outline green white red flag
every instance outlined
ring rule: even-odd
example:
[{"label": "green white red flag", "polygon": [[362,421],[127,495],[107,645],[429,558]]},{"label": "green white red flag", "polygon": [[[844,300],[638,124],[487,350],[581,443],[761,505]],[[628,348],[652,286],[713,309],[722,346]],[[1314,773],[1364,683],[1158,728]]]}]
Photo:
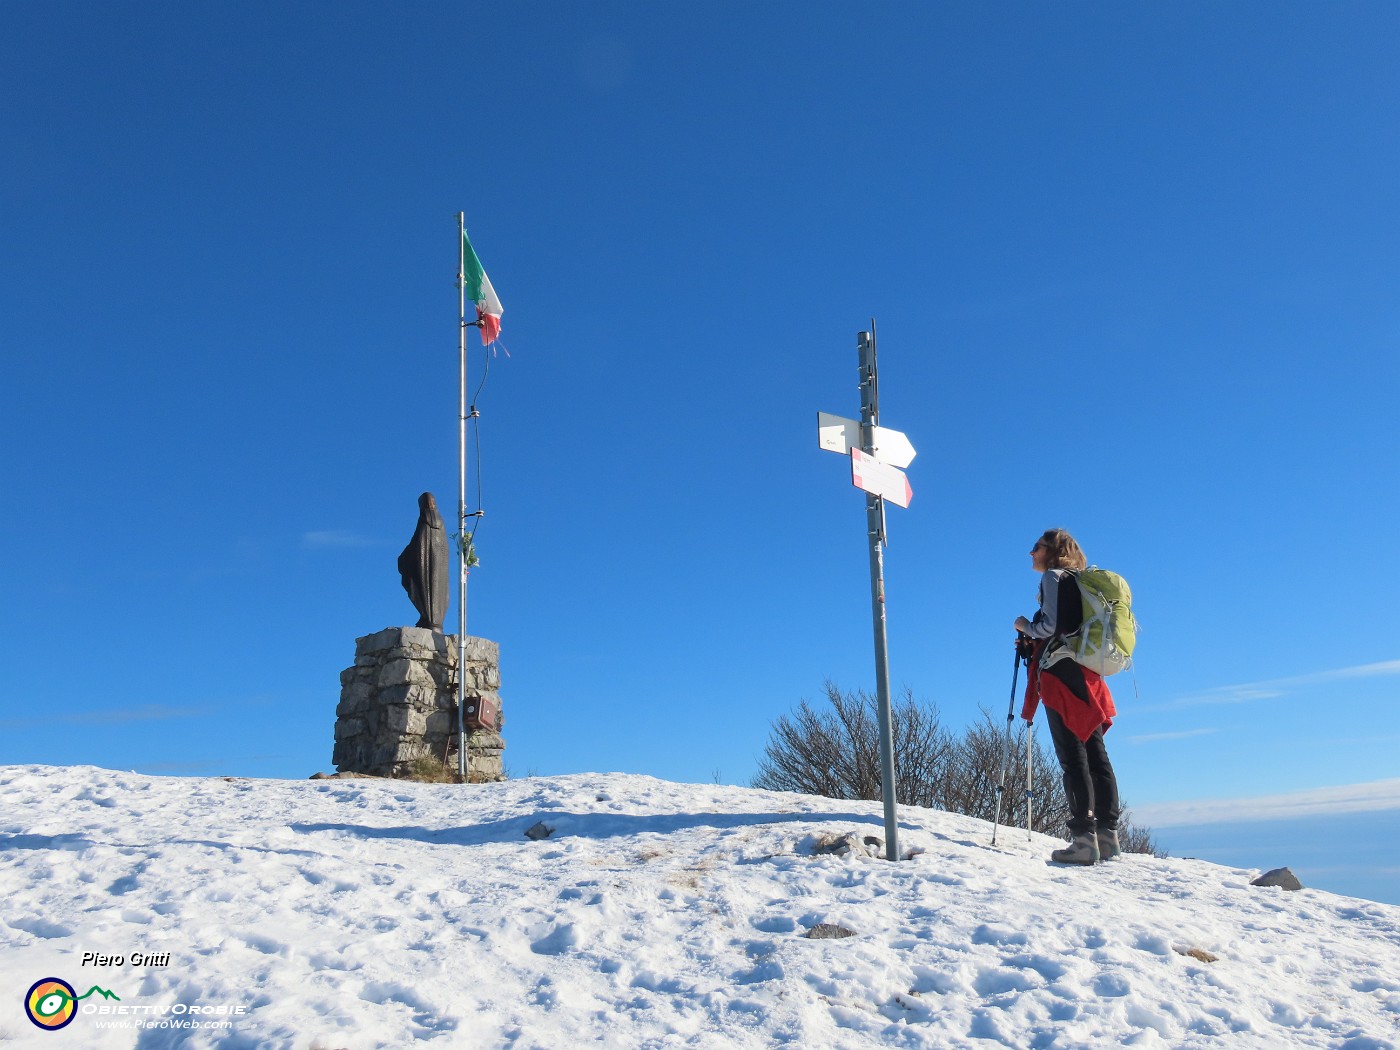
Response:
[{"label": "green white red flag", "polygon": [[503,308],[469,240],[464,231],[462,249],[462,272],[466,298],[475,304],[483,345],[488,345],[500,335]]}]

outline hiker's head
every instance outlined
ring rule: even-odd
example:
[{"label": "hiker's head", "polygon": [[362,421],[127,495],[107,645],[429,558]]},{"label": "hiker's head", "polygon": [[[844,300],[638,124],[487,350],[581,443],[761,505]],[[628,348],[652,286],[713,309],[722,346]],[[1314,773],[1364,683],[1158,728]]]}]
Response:
[{"label": "hiker's head", "polygon": [[1084,569],[1087,565],[1087,561],[1079,545],[1069,533],[1062,529],[1050,529],[1043,533],[1032,549],[1032,555],[1037,566],[1044,569]]}]

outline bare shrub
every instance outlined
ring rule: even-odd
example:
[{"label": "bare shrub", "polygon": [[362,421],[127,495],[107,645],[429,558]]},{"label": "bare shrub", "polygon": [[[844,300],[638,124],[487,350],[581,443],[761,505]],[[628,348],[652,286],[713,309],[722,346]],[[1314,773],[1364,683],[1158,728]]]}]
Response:
[{"label": "bare shrub", "polygon": [[[989,821],[996,820],[998,784],[1004,784],[999,817],[1003,823],[1025,825],[1027,785],[1026,763],[1027,727],[1019,718],[1001,724],[983,707],[981,717],[956,738],[942,727],[936,704],[916,701],[908,687],[890,707],[899,803],[944,810]],[[815,706],[803,698],[794,711],[776,718],[752,785],[762,789],[804,793],[839,799],[877,800],[882,798],[877,699],[864,691],[845,692],[829,680],[824,686],[826,704]],[[1030,735],[1030,794],[1032,831],[1061,835],[1070,815],[1057,758],[1041,746],[1038,735]],[[1118,832],[1123,851],[1165,856],[1153,840],[1149,830],[1132,825],[1124,809]]]},{"label": "bare shrub", "polygon": [[[873,800],[881,798],[881,779],[877,699],[861,690],[848,694],[829,681],[824,685],[828,707],[815,707],[804,698],[791,715],[781,715],[776,721],[752,786],[770,790],[791,791],[833,798]],[[941,726],[935,706],[917,704],[908,688],[891,708],[898,797],[907,804],[929,806],[940,805],[938,770],[946,764],[952,744]]]},{"label": "bare shrub", "polygon": [[[990,821],[996,819],[998,784],[1005,784],[1000,810],[1001,822],[1025,826],[1027,791],[1027,727],[1021,719],[999,725],[984,707],[981,720],[969,725],[954,747],[951,766],[946,772],[947,789],[945,810]],[[1038,735],[1030,735],[1030,780],[1031,830],[1055,835],[1063,829],[1069,813],[1058,762],[1042,748]]]}]

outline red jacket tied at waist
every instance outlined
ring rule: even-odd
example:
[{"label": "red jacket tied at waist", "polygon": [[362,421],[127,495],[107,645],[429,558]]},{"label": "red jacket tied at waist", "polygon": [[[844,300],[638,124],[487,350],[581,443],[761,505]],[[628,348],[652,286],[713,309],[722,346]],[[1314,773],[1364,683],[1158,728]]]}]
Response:
[{"label": "red jacket tied at waist", "polygon": [[1038,646],[1030,662],[1021,718],[1032,721],[1040,701],[1059,715],[1067,727],[1082,741],[1087,741],[1100,727],[1105,731],[1112,725],[1116,710],[1111,694],[1101,675],[1067,658],[1059,660],[1049,668],[1041,669],[1038,660],[1042,646]]}]

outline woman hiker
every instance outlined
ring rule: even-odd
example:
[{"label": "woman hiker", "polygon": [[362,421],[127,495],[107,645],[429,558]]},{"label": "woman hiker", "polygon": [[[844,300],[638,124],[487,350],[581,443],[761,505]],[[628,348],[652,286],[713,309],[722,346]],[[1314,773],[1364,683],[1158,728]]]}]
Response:
[{"label": "woman hiker", "polygon": [[1030,649],[1028,678],[1022,716],[1029,724],[1039,703],[1043,702],[1070,809],[1068,847],[1051,852],[1054,862],[1088,865],[1117,856],[1120,852],[1117,832],[1120,809],[1116,779],[1104,743],[1104,733],[1112,724],[1116,710],[1106,683],[1099,674],[1075,662],[1059,642],[1082,626],[1082,604],[1073,571],[1085,569],[1087,563],[1081,548],[1067,531],[1054,528],[1045,532],[1030,551],[1033,569],[1041,574],[1038,611],[1032,620],[1017,616],[1018,644]]}]

